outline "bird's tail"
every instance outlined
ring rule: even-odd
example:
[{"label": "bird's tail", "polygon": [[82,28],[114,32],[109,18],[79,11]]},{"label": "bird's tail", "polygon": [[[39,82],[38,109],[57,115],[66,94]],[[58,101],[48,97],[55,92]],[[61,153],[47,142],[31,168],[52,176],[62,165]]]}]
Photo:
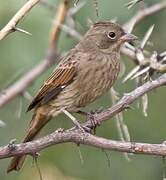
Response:
[{"label": "bird's tail", "polygon": [[[49,108],[43,107],[38,107],[35,111],[29,126],[26,137],[24,138],[23,143],[28,142],[34,139],[39,132],[42,128],[49,120],[51,116],[48,115],[50,110]],[[11,161],[10,165],[8,166],[7,173],[14,170],[19,171],[20,169],[23,165],[26,156],[25,155],[21,156],[23,155],[19,156],[15,156]]]}]

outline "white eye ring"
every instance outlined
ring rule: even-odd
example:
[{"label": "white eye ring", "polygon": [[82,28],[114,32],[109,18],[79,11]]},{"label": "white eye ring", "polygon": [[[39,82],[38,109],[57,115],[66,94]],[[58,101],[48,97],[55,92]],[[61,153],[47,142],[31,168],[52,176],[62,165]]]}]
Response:
[{"label": "white eye ring", "polygon": [[114,39],[116,38],[116,33],[112,31],[108,33],[108,37],[113,40]]}]

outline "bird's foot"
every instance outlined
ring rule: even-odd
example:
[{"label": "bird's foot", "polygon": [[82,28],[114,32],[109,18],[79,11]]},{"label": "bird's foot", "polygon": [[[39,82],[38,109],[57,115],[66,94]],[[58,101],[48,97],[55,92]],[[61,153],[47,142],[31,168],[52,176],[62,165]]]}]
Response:
[{"label": "bird's foot", "polygon": [[91,126],[93,130],[94,134],[96,134],[96,127],[99,126],[100,126],[100,122],[95,118],[95,115],[98,114],[97,112],[93,111],[89,112],[87,114],[87,121],[90,121],[91,122]]},{"label": "bird's foot", "polygon": [[95,127],[100,126],[100,122],[95,118],[95,114],[96,115],[102,112],[103,111],[103,107],[98,108],[100,109],[94,110],[93,110],[87,113],[87,120],[91,121],[92,127],[97,128]]},{"label": "bird's foot", "polygon": [[99,123],[95,117],[95,115],[96,115],[102,112],[103,110],[102,106],[101,108],[98,108],[100,109],[89,111],[91,112],[78,111],[78,113],[86,116],[86,120],[91,122],[91,128],[89,128],[90,130],[89,131],[93,129],[94,131],[94,135],[96,131],[96,127],[100,125],[100,121]]},{"label": "bird's foot", "polygon": [[83,132],[90,132],[90,129],[88,127],[84,126],[81,125],[73,115],[66,110],[64,109],[62,109],[62,112],[71,119],[74,125]]},{"label": "bird's foot", "polygon": [[90,133],[91,132],[91,128],[90,128],[86,126],[81,125],[77,120],[76,122],[78,123],[74,123],[78,129],[79,129],[83,132],[87,132]]}]

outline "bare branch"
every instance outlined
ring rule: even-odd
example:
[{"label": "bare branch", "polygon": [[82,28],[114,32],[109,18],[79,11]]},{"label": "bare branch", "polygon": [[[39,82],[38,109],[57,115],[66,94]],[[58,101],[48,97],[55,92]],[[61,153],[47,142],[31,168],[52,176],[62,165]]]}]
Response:
[{"label": "bare branch", "polygon": [[38,3],[39,3],[40,0],[29,0],[13,17],[8,23],[0,32],[0,40],[1,40],[6,37],[6,36],[12,32],[14,32],[16,28],[16,25],[23,19],[25,15],[27,15],[32,8]]},{"label": "bare branch", "polygon": [[61,2],[58,8],[58,13],[57,13],[53,23],[53,27],[50,34],[49,44],[50,50],[51,48],[54,49],[56,48],[56,46],[58,39],[60,31],[60,25],[63,24],[64,20],[65,22],[65,18],[67,14],[68,8],[69,10],[70,0],[64,0],[62,4]]},{"label": "bare branch", "polygon": [[[0,147],[0,159],[10,157],[16,155],[29,154],[33,154],[49,146],[61,143],[72,142],[79,144],[84,144],[92,146],[99,148],[110,150],[114,150],[124,152],[140,154],[145,154],[162,156],[166,155],[166,144],[150,144],[142,143],[124,142],[109,140],[99,137],[97,137],[85,132],[82,132],[75,127],[68,130],[62,132],[56,131],[53,133],[37,140],[21,144],[14,145],[12,149],[8,146]],[[155,80],[154,81],[150,81],[139,87],[131,92],[127,94],[116,104],[112,107],[105,111],[93,117],[100,123],[101,123],[116,115],[125,109],[138,98],[147,93],[161,86],[166,85],[166,73]],[[91,121],[89,121],[81,125],[88,127],[92,127]]]},{"label": "bare branch", "polygon": [[44,137],[30,142],[19,144],[13,145],[14,149],[11,149],[8,145],[0,148],[0,159],[2,159],[17,155],[33,154],[42,150],[50,146],[62,143],[71,142],[78,144],[83,144],[91,146],[108,150],[116,150],[116,151],[132,153],[137,154],[145,154],[150,155],[165,156],[166,154],[166,146],[163,142],[163,144],[151,144],[145,143],[125,142],[117,141],[105,139],[106,138],[97,137],[88,133],[82,133],[81,131],[77,130],[72,131],[66,130],[68,131],[60,132],[56,131],[53,133]]}]

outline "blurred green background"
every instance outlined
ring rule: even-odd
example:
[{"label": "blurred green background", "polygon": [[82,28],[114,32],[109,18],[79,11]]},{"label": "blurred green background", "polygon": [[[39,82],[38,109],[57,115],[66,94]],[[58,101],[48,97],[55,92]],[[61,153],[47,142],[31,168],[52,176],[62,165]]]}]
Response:
[{"label": "blurred green background", "polygon": [[[119,152],[107,152],[110,157],[110,167],[108,164],[108,159],[105,152],[101,150],[81,145],[80,149],[85,163],[82,164],[79,155],[79,148],[74,144],[60,144],[62,145],[53,146],[42,151],[38,163],[42,172],[43,179],[52,180],[131,180],[157,180],[162,179],[162,160],[160,157],[140,155],[134,155],[130,156],[131,160],[130,162],[125,159],[123,154]],[[18,32],[12,34],[0,42],[0,89],[3,89],[16,80],[25,72],[41,61],[45,54],[48,42],[48,37],[54,14],[54,12],[41,5],[37,5],[18,26],[32,33],[32,37]],[[164,87],[156,90],[149,94],[149,100],[148,117],[144,117],[141,110],[134,104],[135,109],[126,111],[124,114],[125,121],[128,126],[132,141],[152,143],[162,143],[166,138],[166,133],[165,126],[166,122],[165,115],[165,108],[166,96]],[[5,128],[0,128],[0,146],[8,144],[10,140],[16,138],[19,143],[25,134],[25,130],[31,118],[31,113],[25,113],[29,101],[22,96],[18,96],[0,109],[0,120],[3,120],[6,124]],[[82,8],[76,16],[76,20],[81,24],[82,28],[80,28],[82,33],[86,32],[87,28],[87,20],[88,18],[94,21],[99,20],[109,20],[117,16],[119,24],[122,24],[132,17],[137,10],[137,6],[129,10],[123,5],[129,0],[98,0],[99,18],[96,17],[95,10],[92,1],[87,1],[86,5]],[[134,32],[138,37],[142,37],[151,24],[155,24],[155,28],[151,38],[154,45],[150,50],[157,50],[160,52],[166,50],[165,44],[166,40],[165,31],[166,33],[166,26],[165,22],[166,16],[166,10],[147,18],[143,21],[135,28]],[[0,160],[0,179],[7,180],[14,180],[39,179],[39,175],[31,157],[28,157],[24,167],[19,173],[6,174],[6,169],[10,159]],[[25,2],[24,0],[0,0],[0,29],[4,26],[15,13]],[[110,120],[97,129],[97,135],[108,138],[119,140],[119,136],[116,127],[115,120]],[[42,135],[50,133],[59,127],[67,128],[72,126],[71,122],[64,115],[60,115],[56,121],[52,120],[42,132]],[[65,52],[75,45],[77,41],[65,35],[65,33],[61,33],[59,45],[59,51]],[[28,92],[33,96],[41,84],[49,75],[53,68],[51,68],[36,80],[34,84],[28,88]],[[135,88],[135,83],[130,81],[123,85],[120,78],[115,85],[116,90],[120,91],[120,96],[129,91]],[[102,106],[105,108],[111,105],[110,99],[107,94],[88,107],[87,110],[94,109]],[[126,73],[134,66],[128,58],[122,56],[122,60],[127,66]],[[160,0],[146,0],[148,6]],[[54,6],[58,5],[58,1],[54,0],[49,0]]]}]

